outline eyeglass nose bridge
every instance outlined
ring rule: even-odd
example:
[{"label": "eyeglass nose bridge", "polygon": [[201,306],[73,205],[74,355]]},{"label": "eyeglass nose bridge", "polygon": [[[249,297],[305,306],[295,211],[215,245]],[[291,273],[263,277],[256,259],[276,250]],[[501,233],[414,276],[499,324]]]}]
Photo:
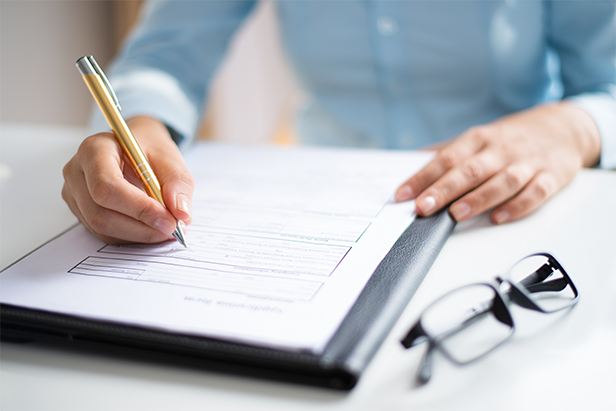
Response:
[{"label": "eyeglass nose bridge", "polygon": [[[514,328],[514,324],[512,316],[506,304],[499,293],[495,291],[495,294],[492,305],[491,310],[493,312],[496,319],[504,324],[508,325],[509,327]],[[526,300],[526,297],[523,298]]]}]

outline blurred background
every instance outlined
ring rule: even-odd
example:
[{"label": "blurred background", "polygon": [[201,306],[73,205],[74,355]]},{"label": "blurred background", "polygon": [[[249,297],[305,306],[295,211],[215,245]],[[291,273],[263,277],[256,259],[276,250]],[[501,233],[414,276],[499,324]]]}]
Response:
[{"label": "blurred background", "polygon": [[[0,0],[0,123],[39,124],[85,127],[94,104],[74,64],[78,57],[88,54],[94,55],[104,68],[116,53],[122,41],[138,18],[142,0]],[[274,5],[268,0],[260,2],[234,39],[229,53],[216,76],[200,133],[202,138],[242,142],[259,142],[270,141],[286,143],[293,141],[291,124],[295,111],[301,100],[301,95],[291,74],[280,45]]]}]

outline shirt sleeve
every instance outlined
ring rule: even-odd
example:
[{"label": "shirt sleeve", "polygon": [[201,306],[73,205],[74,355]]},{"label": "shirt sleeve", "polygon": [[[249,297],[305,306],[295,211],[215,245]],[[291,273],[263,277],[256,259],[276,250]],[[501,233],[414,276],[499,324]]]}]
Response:
[{"label": "shirt sleeve", "polygon": [[[222,60],[233,34],[253,8],[255,1],[184,1],[165,0],[146,3],[139,22],[109,70],[109,78],[121,104],[123,116],[127,119],[139,115],[147,115],[159,119],[182,136],[181,148],[194,138],[204,106],[210,80]],[[103,117],[96,110],[90,124],[91,133],[109,129]]]},{"label": "shirt sleeve", "polygon": [[564,91],[564,98],[586,111],[594,120],[601,135],[602,149],[599,168],[616,168],[616,0],[564,1],[556,0],[549,3],[549,15],[548,35],[550,44],[558,54],[561,64],[561,74]]}]

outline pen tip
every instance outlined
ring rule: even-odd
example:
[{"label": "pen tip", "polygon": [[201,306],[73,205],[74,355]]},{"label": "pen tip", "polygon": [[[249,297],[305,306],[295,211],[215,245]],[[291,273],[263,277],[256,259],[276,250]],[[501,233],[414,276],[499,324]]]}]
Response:
[{"label": "pen tip", "polygon": [[187,244],[185,239],[185,235],[180,221],[178,220],[176,225],[176,229],[174,233],[173,232],[173,237],[182,245],[186,248],[187,248]]}]

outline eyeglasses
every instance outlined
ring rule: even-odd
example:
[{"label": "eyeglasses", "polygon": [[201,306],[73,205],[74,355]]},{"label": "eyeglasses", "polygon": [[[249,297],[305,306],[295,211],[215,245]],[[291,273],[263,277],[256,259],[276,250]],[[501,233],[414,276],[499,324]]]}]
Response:
[{"label": "eyeglasses", "polygon": [[524,308],[544,313],[551,313],[565,309],[577,303],[579,295],[577,289],[560,263],[549,253],[537,253],[523,258],[510,269],[506,278],[500,276],[496,277],[494,283],[477,283],[458,288],[444,295],[425,309],[417,322],[401,342],[406,349],[427,342],[427,350],[421,362],[417,376],[418,381],[423,384],[428,382],[432,374],[432,353],[436,348],[448,359],[455,364],[462,365],[478,360],[505,342],[514,332],[514,322],[508,307],[512,303]]}]

